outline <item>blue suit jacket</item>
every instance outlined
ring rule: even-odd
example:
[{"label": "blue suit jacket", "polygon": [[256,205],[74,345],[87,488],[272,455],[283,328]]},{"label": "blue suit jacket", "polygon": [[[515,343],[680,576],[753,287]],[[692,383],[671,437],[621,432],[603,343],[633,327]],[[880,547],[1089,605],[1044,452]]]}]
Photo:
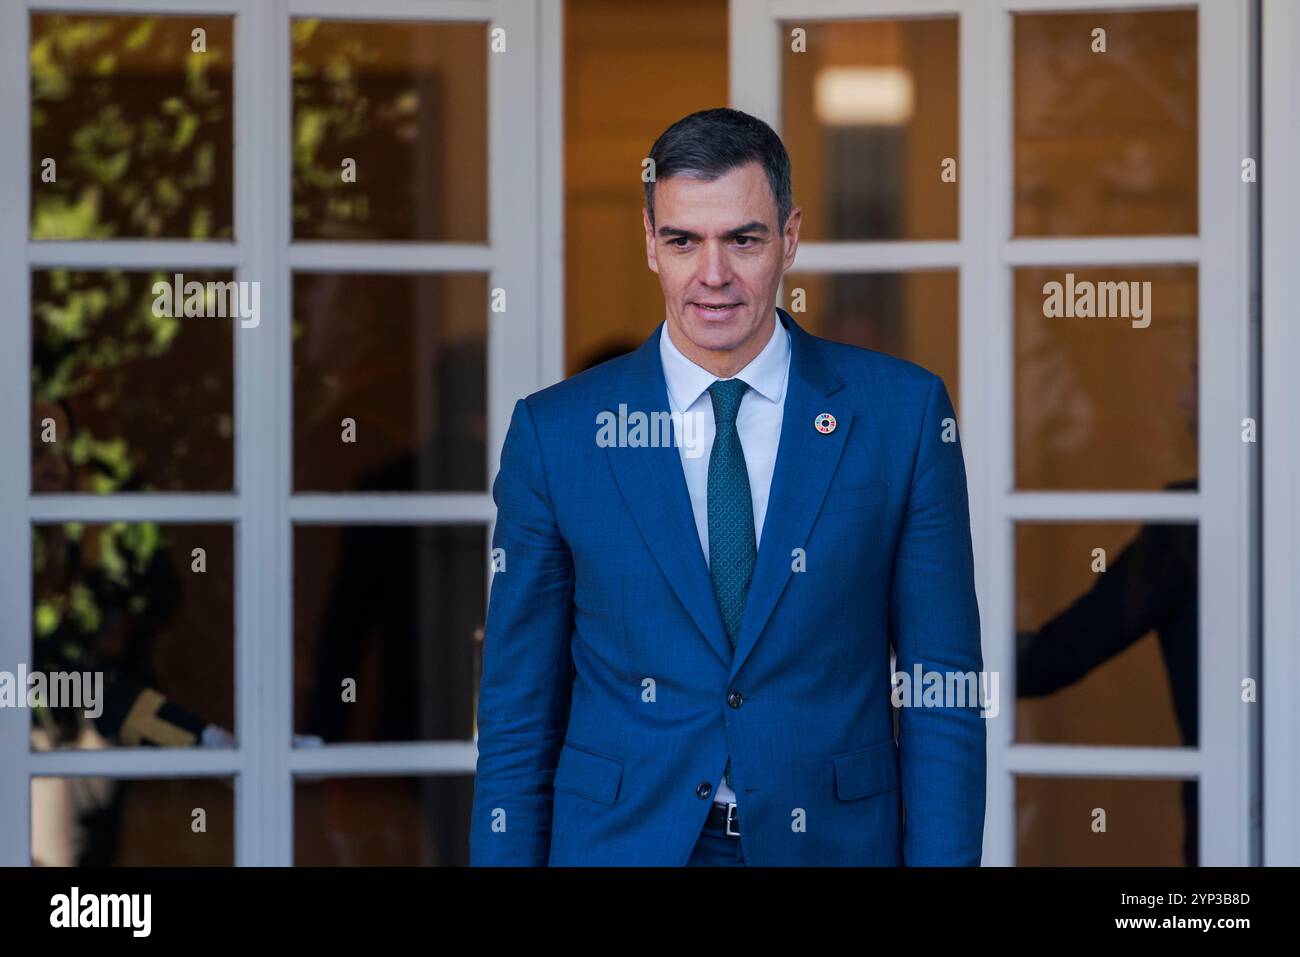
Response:
[{"label": "blue suit jacket", "polygon": [[[638,349],[517,402],[493,490],[498,510],[493,545],[505,565],[494,573],[486,625],[478,716],[478,759],[470,838],[473,865],[684,865],[692,852],[728,754],[732,759],[744,856],[750,865],[974,865],[980,862],[985,798],[985,730],[978,704],[899,708],[899,742],[895,742],[891,699],[890,644],[900,672],[981,672],[982,663],[964,467],[948,393],[938,377],[909,362],[811,336],[779,309],[793,344],[777,462],[756,565],[734,654],[726,636],[695,525],[677,447],[604,447],[597,442],[599,413],[669,410],[656,333]],[[812,423],[823,411],[834,415],[838,427],[824,435]]]}]

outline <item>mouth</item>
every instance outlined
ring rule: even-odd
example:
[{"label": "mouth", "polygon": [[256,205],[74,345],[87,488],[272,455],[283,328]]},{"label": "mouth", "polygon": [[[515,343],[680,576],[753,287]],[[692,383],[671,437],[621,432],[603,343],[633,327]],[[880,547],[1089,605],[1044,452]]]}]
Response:
[{"label": "mouth", "polygon": [[710,321],[718,321],[728,319],[737,313],[742,304],[737,302],[721,302],[717,303],[693,302],[689,304],[696,315]]}]

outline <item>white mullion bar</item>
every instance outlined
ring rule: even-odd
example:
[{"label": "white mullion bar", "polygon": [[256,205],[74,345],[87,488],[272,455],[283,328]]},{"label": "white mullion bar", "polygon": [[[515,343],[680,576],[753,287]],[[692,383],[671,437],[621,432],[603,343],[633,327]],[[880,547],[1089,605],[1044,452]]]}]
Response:
[{"label": "white mullion bar", "polygon": [[[945,16],[951,17],[971,8],[960,0],[770,0],[769,13],[774,19],[790,21],[886,19],[913,19],[922,17]],[[732,0],[733,4],[746,2],[746,0]]]},{"label": "white mullion bar", "polygon": [[[291,17],[318,17],[322,18],[371,21],[383,19],[421,21],[487,21],[495,16],[499,3],[491,0],[365,0],[364,4],[352,0],[288,0],[288,12]],[[517,37],[517,42],[529,43],[532,37]]]},{"label": "white mullion bar", "polygon": [[[763,14],[763,0],[747,3],[742,0],[729,0],[729,93],[731,107],[761,118],[780,134],[781,128],[780,106],[781,44],[778,23]],[[793,199],[798,205],[798,195]]]},{"label": "white mullion bar", "polygon": [[[987,167],[984,181],[971,185],[986,191],[983,270],[984,360],[977,369],[963,369],[963,375],[983,375],[987,428],[983,434],[987,547],[984,552],[989,587],[982,597],[997,669],[1014,688],[1014,646],[1015,572],[1014,529],[1006,510],[1006,497],[1014,487],[1014,332],[1012,312],[1011,272],[1001,254],[1011,234],[1012,180],[1012,17],[994,8],[981,5],[985,62],[985,126]],[[1012,768],[1007,764],[1014,737],[1016,702],[1012,695],[990,734],[990,749],[1000,753],[989,763],[1007,772],[991,781],[986,817],[991,832],[987,864],[1010,867],[1016,860],[1015,786]]]},{"label": "white mullion bar", "polygon": [[1202,755],[1193,748],[1122,747],[1086,745],[1013,744],[1004,758],[1008,769],[1014,775],[1074,777],[1159,779],[1196,779],[1202,770]]},{"label": "white mullion bar", "polygon": [[290,692],[277,666],[279,644],[289,639],[277,633],[273,611],[288,579],[275,562],[281,532],[277,518],[276,460],[284,443],[276,428],[277,383],[290,377],[278,362],[277,339],[286,325],[275,223],[278,206],[289,206],[289,196],[276,190],[278,164],[288,162],[279,149],[277,140],[288,136],[287,127],[278,125],[274,96],[263,99],[266,90],[273,90],[275,69],[288,58],[288,46],[276,48],[278,4],[249,0],[236,21],[235,132],[236,239],[250,252],[238,279],[261,283],[260,306],[267,320],[253,328],[235,327],[236,375],[236,471],[241,506],[236,532],[236,729],[242,768],[236,787],[236,866],[270,866],[284,862],[277,856],[277,752],[282,749],[276,703]]},{"label": "white mullion bar", "polygon": [[304,241],[291,243],[288,252],[289,265],[293,270],[341,272],[484,272],[493,268],[497,259],[489,245],[446,243],[405,243],[391,242],[353,243]]},{"label": "white mullion bar", "polygon": [[117,747],[92,750],[72,749],[33,753],[30,758],[32,774],[44,776],[100,776],[116,778],[161,778],[235,776],[241,772],[243,763],[238,751],[230,749]]},{"label": "white mullion bar", "polygon": [[132,270],[183,269],[234,270],[244,258],[240,245],[229,242],[206,242],[177,240],[100,240],[96,241],[32,241],[27,244],[27,258],[33,268],[114,269]]},{"label": "white mullion bar", "polygon": [[474,524],[494,519],[495,509],[490,493],[466,492],[461,493],[388,493],[304,494],[292,496],[288,503],[288,515],[295,524]]},{"label": "white mullion bar", "polygon": [[270,545],[271,565],[265,599],[264,640],[269,650],[264,660],[270,672],[263,677],[262,704],[271,744],[263,756],[269,780],[263,808],[267,860],[277,866],[291,866],[294,859],[294,787],[290,767],[294,715],[293,576],[293,531],[289,505],[292,486],[293,408],[293,346],[292,335],[293,293],[291,254],[293,233],[291,152],[293,121],[291,23],[287,0],[276,0],[273,16],[266,28],[271,41],[264,87],[270,91],[266,145],[274,167],[269,179],[273,210],[266,220],[271,275],[278,285],[276,325],[264,358],[271,404],[269,417],[276,437],[276,452],[269,456],[262,480],[268,493],[266,521],[275,529]]},{"label": "white mullion bar", "polygon": [[1009,492],[1003,496],[1002,510],[1010,521],[1064,522],[1198,522],[1202,516],[1202,500],[1198,492],[1025,492]]},{"label": "white mullion bar", "polygon": [[1197,6],[1198,0],[1001,0],[1003,9],[1012,12],[1056,13],[1105,12],[1139,12],[1169,9],[1189,9]]},{"label": "white mullion bar", "polygon": [[233,14],[241,8],[245,0],[26,0],[30,11],[81,14],[142,15],[175,15],[198,14],[220,16]]},{"label": "white mullion bar", "polygon": [[[15,671],[19,663],[31,665],[32,638],[31,617],[32,595],[30,527],[25,509],[30,483],[31,304],[25,251],[29,227],[29,151],[30,121],[28,95],[28,14],[20,4],[5,4],[0,11],[0,116],[8,117],[9,135],[0,139],[0,181],[9,187],[0,191],[0,294],[9,305],[10,317],[0,325],[0,395],[6,412],[0,416],[0,469],[0,670]],[[30,866],[30,712],[24,708],[0,708],[0,821],[0,866]]]},{"label": "white mullion bar", "polygon": [[962,262],[962,249],[960,241],[848,242],[801,242],[798,251],[798,271],[839,273],[887,272],[958,269]]},{"label": "white mullion bar", "polygon": [[[494,313],[487,301],[480,305],[487,324],[487,441],[485,470],[489,483],[498,471],[500,453],[516,400],[542,386],[538,373],[542,308],[537,249],[539,197],[541,185],[537,152],[539,143],[538,34],[538,8],[534,0],[503,0],[495,5],[490,29],[503,28],[507,39],[506,52],[488,54],[488,130],[489,238],[493,260],[488,291],[501,287],[506,293],[506,310]],[[478,496],[465,500],[466,506],[481,500]]]},{"label": "white mullion bar", "polygon": [[538,256],[540,271],[540,347],[538,352],[539,384],[546,385],[563,379],[565,371],[565,285],[564,50],[564,0],[543,0],[539,13],[538,82],[540,126]]},{"label": "white mullion bar", "polygon": [[[226,493],[214,493],[210,495],[155,493],[127,493],[99,496],[88,494],[38,494],[28,498],[27,516],[32,523],[54,523],[70,521],[101,522],[131,522],[154,521],[166,523],[228,523],[238,521],[242,507],[237,496]],[[236,341],[243,332],[237,330],[235,336]]]},{"label": "white mullion bar", "polygon": [[1196,265],[1201,258],[1202,246],[1200,238],[1195,236],[1171,237],[1097,237],[1054,239],[1014,239],[1004,242],[1002,253],[1004,262],[1013,267],[1030,266],[1054,266],[1129,265],[1138,266],[1161,265]]},{"label": "white mullion bar", "polygon": [[1251,139],[1251,5],[1234,0],[1212,0],[1201,5],[1198,29],[1199,91],[1199,206],[1205,266],[1199,271],[1200,493],[1205,503],[1199,537],[1199,570],[1204,586],[1199,593],[1199,644],[1200,744],[1208,771],[1200,789],[1201,864],[1242,867],[1251,864],[1256,823],[1251,801],[1257,766],[1253,726],[1257,705],[1242,703],[1242,680],[1253,676],[1253,584],[1257,575],[1252,508],[1259,445],[1241,442],[1242,418],[1259,416],[1251,380],[1252,348],[1250,188],[1240,180],[1242,158],[1255,154]]},{"label": "white mullion bar", "polygon": [[294,749],[290,755],[290,768],[295,775],[419,775],[457,773],[472,774],[476,768],[477,748],[475,742],[428,742],[328,745],[321,747]]},{"label": "white mullion bar", "polygon": [[[991,436],[1005,428],[1001,422],[992,418],[987,370],[991,347],[984,310],[990,241],[985,231],[991,195],[986,186],[990,177],[988,145],[989,74],[986,41],[990,12],[984,5],[966,5],[959,18],[959,161],[958,172],[960,212],[959,243],[959,348],[960,396],[954,396],[961,410],[959,426],[962,450],[966,468],[976,591],[979,605],[983,669],[1009,675],[1008,642],[997,633],[990,602],[1001,582],[991,562],[991,536],[1001,533],[1000,516],[995,515],[994,487],[990,484]],[[1015,806],[1011,779],[1004,766],[1003,727],[1009,719],[986,719],[986,817],[983,858],[985,865],[1006,864],[1002,835],[1012,824],[1004,810]]]},{"label": "white mullion bar", "polygon": [[1300,784],[1300,685],[1300,546],[1300,497],[1296,476],[1300,474],[1300,377],[1300,333],[1296,321],[1300,290],[1300,196],[1293,171],[1300,170],[1300,125],[1295,122],[1296,103],[1300,103],[1300,7],[1291,0],[1264,0],[1262,11],[1263,106],[1261,123],[1266,131],[1261,167],[1267,200],[1263,205],[1263,367],[1264,405],[1261,422],[1264,443],[1263,530],[1263,662],[1268,674],[1262,683],[1261,707],[1264,713],[1264,865],[1300,866],[1300,816],[1296,811]]}]

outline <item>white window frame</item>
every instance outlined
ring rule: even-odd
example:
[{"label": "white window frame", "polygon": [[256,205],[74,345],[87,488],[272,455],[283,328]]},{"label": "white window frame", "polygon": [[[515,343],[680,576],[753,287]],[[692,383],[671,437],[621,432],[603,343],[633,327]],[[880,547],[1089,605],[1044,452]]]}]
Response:
[{"label": "white window frame", "polygon": [[1263,530],[1263,675],[1261,694],[1266,732],[1263,740],[1264,834],[1263,863],[1269,866],[1300,866],[1300,697],[1294,690],[1300,686],[1300,500],[1300,377],[1300,330],[1296,326],[1300,287],[1300,194],[1294,179],[1300,167],[1300,125],[1296,121],[1296,104],[1300,102],[1300,6],[1288,0],[1262,0],[1261,29],[1263,157],[1259,168],[1268,199],[1262,209],[1262,366],[1263,412],[1260,441],[1264,442],[1262,511],[1267,517]]},{"label": "white window frame", "polygon": [[[1018,744],[1013,741],[1015,694],[1005,694],[1000,716],[990,721],[984,863],[1009,866],[1015,862],[1015,776],[1199,779],[1200,861],[1204,866],[1257,864],[1257,725],[1255,708],[1241,704],[1241,679],[1258,675],[1255,606],[1257,445],[1235,446],[1244,416],[1258,417],[1255,323],[1251,321],[1251,195],[1239,178],[1242,158],[1252,155],[1252,4],[1222,0],[732,0],[730,12],[730,87],[733,106],[762,117],[780,131],[781,21],[896,19],[941,16],[959,18],[960,230],[955,242],[801,242],[797,268],[802,272],[882,272],[960,268],[960,402],[986,669],[1014,675],[1014,530],[1019,521],[1109,522],[1184,521],[1199,525],[1199,749]],[[1019,12],[1127,11],[1198,8],[1199,172],[1199,230],[1198,236],[1012,238],[1012,15]],[[1027,492],[1014,490],[1013,270],[1026,265],[1082,266],[1116,264],[1198,266],[1200,396],[1199,487],[1197,492]]]},{"label": "white window frame", "polygon": [[[0,417],[0,439],[9,451],[0,462],[0,668],[12,669],[31,657],[31,525],[39,522],[130,520],[229,523],[234,529],[236,750],[126,748],[31,753],[29,711],[0,708],[0,866],[30,864],[30,779],[43,774],[126,778],[234,777],[236,865],[292,865],[294,775],[462,775],[474,772],[477,750],[474,741],[333,745],[315,749],[292,749],[292,535],[294,524],[479,524],[490,534],[495,512],[490,491],[514,400],[560,375],[562,280],[540,268],[558,255],[560,211],[559,7],[541,8],[527,0],[27,0],[0,9],[0,112],[9,128],[0,145],[0,171],[12,188],[0,192],[0,283],[13,314],[0,328],[0,389],[7,413]],[[237,278],[262,281],[260,326],[234,330],[235,490],[211,494],[30,495],[30,270],[63,266],[82,269],[167,267],[233,269]],[[29,13],[37,12],[234,15],[234,241],[29,241]],[[485,244],[291,242],[291,153],[290,18],[302,16],[352,20],[479,21],[506,29],[507,53],[488,55],[489,237]],[[488,488],[475,493],[291,494],[291,278],[294,270],[408,273],[484,271],[490,288],[505,288],[508,310],[498,315],[483,305],[487,323]],[[483,555],[485,594],[489,563]]]}]

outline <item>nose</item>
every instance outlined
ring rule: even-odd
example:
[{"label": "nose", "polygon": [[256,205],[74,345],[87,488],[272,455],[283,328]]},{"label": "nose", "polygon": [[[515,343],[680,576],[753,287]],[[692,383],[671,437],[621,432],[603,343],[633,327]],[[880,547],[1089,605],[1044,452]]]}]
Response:
[{"label": "nose", "polygon": [[710,287],[719,287],[727,285],[731,280],[731,272],[725,249],[720,242],[710,241],[703,244],[698,278],[701,284]]}]

